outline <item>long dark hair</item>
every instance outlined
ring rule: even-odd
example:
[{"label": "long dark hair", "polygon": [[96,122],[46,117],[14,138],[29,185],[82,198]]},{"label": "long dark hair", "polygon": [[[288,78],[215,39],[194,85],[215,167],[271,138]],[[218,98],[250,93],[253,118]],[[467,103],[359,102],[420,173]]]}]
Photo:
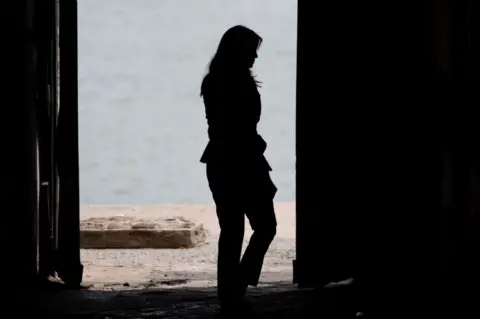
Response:
[{"label": "long dark hair", "polygon": [[212,58],[208,66],[208,71],[203,79],[201,87],[201,97],[204,93],[206,88],[206,79],[209,77],[215,77],[222,78],[230,73],[240,72],[241,73],[246,72],[251,80],[254,82],[257,87],[260,87],[261,82],[257,81],[249,68],[242,65],[241,62],[242,56],[248,52],[257,51],[263,40],[256,32],[242,25],[236,25],[225,32],[220,41],[216,53]]}]

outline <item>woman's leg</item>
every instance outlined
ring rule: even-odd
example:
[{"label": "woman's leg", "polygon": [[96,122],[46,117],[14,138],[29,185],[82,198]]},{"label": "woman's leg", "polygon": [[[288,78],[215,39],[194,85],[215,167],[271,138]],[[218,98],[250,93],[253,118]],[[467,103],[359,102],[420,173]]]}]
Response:
[{"label": "woman's leg", "polygon": [[235,185],[232,182],[232,176],[228,176],[226,170],[211,165],[207,165],[207,175],[210,187],[216,206],[216,210],[220,228],[220,235],[218,245],[217,275],[218,295],[222,307],[234,306],[243,300],[243,294],[241,290],[241,276],[240,261],[242,246],[244,235],[244,206],[239,200]]},{"label": "woman's leg", "polygon": [[[276,227],[277,225],[275,213],[272,192],[260,189],[256,196],[254,196],[252,201],[249,201],[249,208],[245,211],[251,225],[253,232],[248,245],[241,262],[241,265],[244,276],[244,291],[248,285],[257,286],[263,265],[265,255],[270,245],[276,234]],[[268,181],[271,181],[268,175]]]}]

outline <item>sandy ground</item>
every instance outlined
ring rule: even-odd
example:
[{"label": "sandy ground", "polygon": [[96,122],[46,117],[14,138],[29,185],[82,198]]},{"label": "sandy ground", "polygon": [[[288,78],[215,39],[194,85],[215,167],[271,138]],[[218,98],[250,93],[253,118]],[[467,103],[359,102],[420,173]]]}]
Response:
[{"label": "sandy ground", "polygon": [[[181,286],[206,287],[216,285],[216,266],[217,244],[219,233],[218,223],[213,205],[152,205],[148,206],[81,206],[81,219],[114,216],[121,214],[125,216],[135,216],[139,218],[154,218],[182,216],[197,223],[202,223],[207,231],[207,243],[203,246],[191,249],[126,249],[82,250],[81,255],[84,266],[84,284],[95,284],[98,288],[115,289],[143,288],[149,286],[177,287]],[[292,261],[295,257],[295,203],[276,203],[277,223],[277,234],[266,256],[261,280],[261,284],[283,281],[292,282]],[[246,229],[243,250],[252,232],[246,219]]]}]

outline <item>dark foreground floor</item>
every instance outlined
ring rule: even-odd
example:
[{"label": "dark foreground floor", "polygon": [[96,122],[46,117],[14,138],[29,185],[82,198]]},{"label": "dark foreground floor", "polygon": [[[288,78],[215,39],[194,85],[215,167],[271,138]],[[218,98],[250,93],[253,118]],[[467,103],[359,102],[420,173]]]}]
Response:
[{"label": "dark foreground floor", "polygon": [[[4,291],[7,297],[1,299],[3,303],[1,318],[15,318],[24,317],[28,318],[77,319],[111,319],[176,318],[180,319],[201,318],[218,318],[219,309],[215,288],[167,288],[160,286],[152,286],[144,289],[114,290],[109,291],[88,289],[79,290],[45,289],[36,292],[20,287],[21,292]],[[351,285],[346,282],[327,286],[321,289],[300,289],[295,285],[281,282],[249,290],[248,299],[258,314],[257,318],[287,318],[352,319],[356,318],[355,309],[350,306],[358,300]],[[440,288],[444,284],[428,289],[419,282],[409,283],[408,288],[393,294],[393,289],[383,290],[378,293],[373,306],[375,313],[368,317],[363,315],[362,319],[379,318],[385,319],[404,318],[412,319],[447,318],[463,319],[480,318],[478,286],[468,285],[471,289],[462,288],[458,284],[456,289]],[[420,302],[411,303],[415,296]]]},{"label": "dark foreground floor", "polygon": [[[200,288],[163,289],[154,287],[150,289],[122,291],[96,291],[92,290],[74,291],[60,291],[44,293],[40,296],[16,299],[16,309],[23,309],[23,316],[34,318],[83,318],[87,319],[148,318],[217,318],[219,309],[214,288]],[[249,294],[249,299],[260,318],[343,318],[340,312],[346,308],[348,301],[348,286],[340,285],[320,290],[302,290],[289,283],[277,283],[266,287],[250,289]]]}]

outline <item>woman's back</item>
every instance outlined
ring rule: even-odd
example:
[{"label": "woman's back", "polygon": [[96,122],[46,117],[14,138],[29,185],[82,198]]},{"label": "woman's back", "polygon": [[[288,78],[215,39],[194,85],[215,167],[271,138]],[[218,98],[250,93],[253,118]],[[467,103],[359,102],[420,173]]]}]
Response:
[{"label": "woman's back", "polygon": [[214,75],[210,74],[205,77],[205,89],[203,95],[205,110],[209,128],[209,138],[213,140],[224,137],[244,139],[257,134],[256,126],[260,119],[261,111],[261,102],[259,93],[253,82],[249,78],[235,75],[229,76]]},{"label": "woman's back", "polygon": [[230,162],[243,161],[263,157],[264,146],[262,146],[263,140],[258,134],[257,129],[257,125],[260,119],[261,111],[261,102],[259,93],[254,83],[246,77],[222,77],[209,74],[204,78],[204,89],[203,97],[208,127],[208,135],[210,140],[202,157],[201,161],[205,163],[211,160],[226,159]]}]

